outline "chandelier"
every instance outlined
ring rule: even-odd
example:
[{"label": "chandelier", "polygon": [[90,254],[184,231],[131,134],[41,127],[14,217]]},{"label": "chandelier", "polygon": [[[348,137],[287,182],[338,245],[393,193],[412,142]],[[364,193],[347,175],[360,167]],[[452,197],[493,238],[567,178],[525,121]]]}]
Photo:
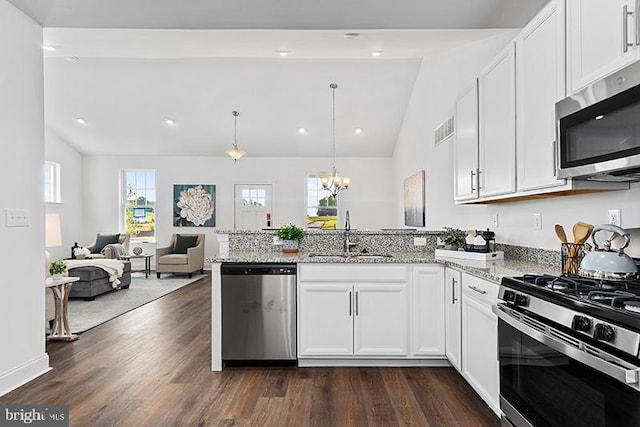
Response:
[{"label": "chandelier", "polygon": [[334,198],[336,197],[339,192],[348,188],[350,184],[350,178],[338,175],[336,164],[336,145],[335,104],[335,91],[338,86],[336,83],[332,83],[328,86],[332,89],[332,118],[333,140],[333,160],[332,175],[325,175],[320,178],[322,186],[325,190],[329,191]]},{"label": "chandelier", "polygon": [[234,161],[234,162],[238,160],[246,154],[246,151],[238,149],[237,138],[237,117],[240,113],[237,111],[232,111],[232,115],[234,116],[234,137],[233,148],[225,151],[225,153],[231,157]]}]

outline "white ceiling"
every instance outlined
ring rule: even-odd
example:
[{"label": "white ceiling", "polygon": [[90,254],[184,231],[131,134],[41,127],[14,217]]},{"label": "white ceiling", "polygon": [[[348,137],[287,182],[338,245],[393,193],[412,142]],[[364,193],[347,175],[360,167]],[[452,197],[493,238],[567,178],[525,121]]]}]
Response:
[{"label": "white ceiling", "polygon": [[[45,52],[45,118],[48,127],[83,153],[91,155],[221,155],[233,143],[233,110],[238,110],[238,144],[252,156],[331,156],[331,82],[337,82],[336,100],[337,156],[391,156],[421,62],[433,60],[439,53],[504,32],[493,28],[522,26],[547,0],[461,0],[438,2],[421,0],[317,1],[284,0],[273,4],[248,0],[231,2],[191,0],[185,8],[185,0],[10,0],[15,5],[47,27],[82,27],[78,28],[44,28],[44,44],[56,46],[56,52]],[[361,36],[347,40],[343,33],[355,31]],[[369,52],[382,49],[382,56],[373,59]],[[458,28],[454,30],[406,29],[402,28]],[[166,126],[165,118],[175,119],[177,126]],[[367,28],[399,28],[404,30],[363,30]],[[290,51],[289,57],[279,57],[278,50]],[[84,126],[75,122],[78,116],[87,120]],[[265,30],[240,30],[236,28],[269,28]],[[308,130],[306,134],[297,133],[300,126]],[[355,135],[356,126],[365,131]]]}]

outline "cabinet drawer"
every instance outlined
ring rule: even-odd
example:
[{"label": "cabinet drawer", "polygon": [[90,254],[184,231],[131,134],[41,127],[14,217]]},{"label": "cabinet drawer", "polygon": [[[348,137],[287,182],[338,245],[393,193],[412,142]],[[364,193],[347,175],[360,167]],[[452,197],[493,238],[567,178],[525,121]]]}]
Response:
[{"label": "cabinet drawer", "polygon": [[331,264],[299,264],[298,271],[299,281],[330,282],[334,281],[353,282],[406,282],[407,278],[407,269],[406,265],[386,265],[364,264],[359,265]]},{"label": "cabinet drawer", "polygon": [[464,273],[462,274],[462,290],[463,298],[472,298],[489,306],[496,304],[498,295],[499,285],[495,283]]}]

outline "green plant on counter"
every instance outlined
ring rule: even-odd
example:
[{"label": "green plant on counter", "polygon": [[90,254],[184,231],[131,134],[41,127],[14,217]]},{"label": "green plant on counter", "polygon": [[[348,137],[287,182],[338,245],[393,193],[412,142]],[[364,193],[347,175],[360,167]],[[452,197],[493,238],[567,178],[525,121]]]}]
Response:
[{"label": "green plant on counter", "polygon": [[290,223],[291,224],[281,226],[277,232],[277,236],[282,240],[289,240],[293,241],[300,242],[304,236],[305,232],[302,228]]},{"label": "green plant on counter", "polygon": [[51,275],[59,275],[64,273],[67,271],[67,267],[66,263],[62,260],[56,260],[51,263],[49,271]]},{"label": "green plant on counter", "polygon": [[459,229],[455,229],[450,227],[444,227],[444,231],[440,237],[442,241],[443,241],[445,245],[457,248],[465,247],[464,246],[466,242],[465,237],[466,237],[465,232]]}]

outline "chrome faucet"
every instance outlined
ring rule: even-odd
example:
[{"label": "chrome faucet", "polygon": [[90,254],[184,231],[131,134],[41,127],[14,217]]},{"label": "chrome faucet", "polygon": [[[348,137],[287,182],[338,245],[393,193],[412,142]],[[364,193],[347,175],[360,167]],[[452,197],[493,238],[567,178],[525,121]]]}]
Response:
[{"label": "chrome faucet", "polygon": [[348,210],[347,209],[346,214],[344,240],[344,244],[343,248],[344,252],[348,254],[351,253],[351,249],[355,247],[357,243],[350,241],[349,237],[349,233],[351,228],[350,221],[350,214]]}]

